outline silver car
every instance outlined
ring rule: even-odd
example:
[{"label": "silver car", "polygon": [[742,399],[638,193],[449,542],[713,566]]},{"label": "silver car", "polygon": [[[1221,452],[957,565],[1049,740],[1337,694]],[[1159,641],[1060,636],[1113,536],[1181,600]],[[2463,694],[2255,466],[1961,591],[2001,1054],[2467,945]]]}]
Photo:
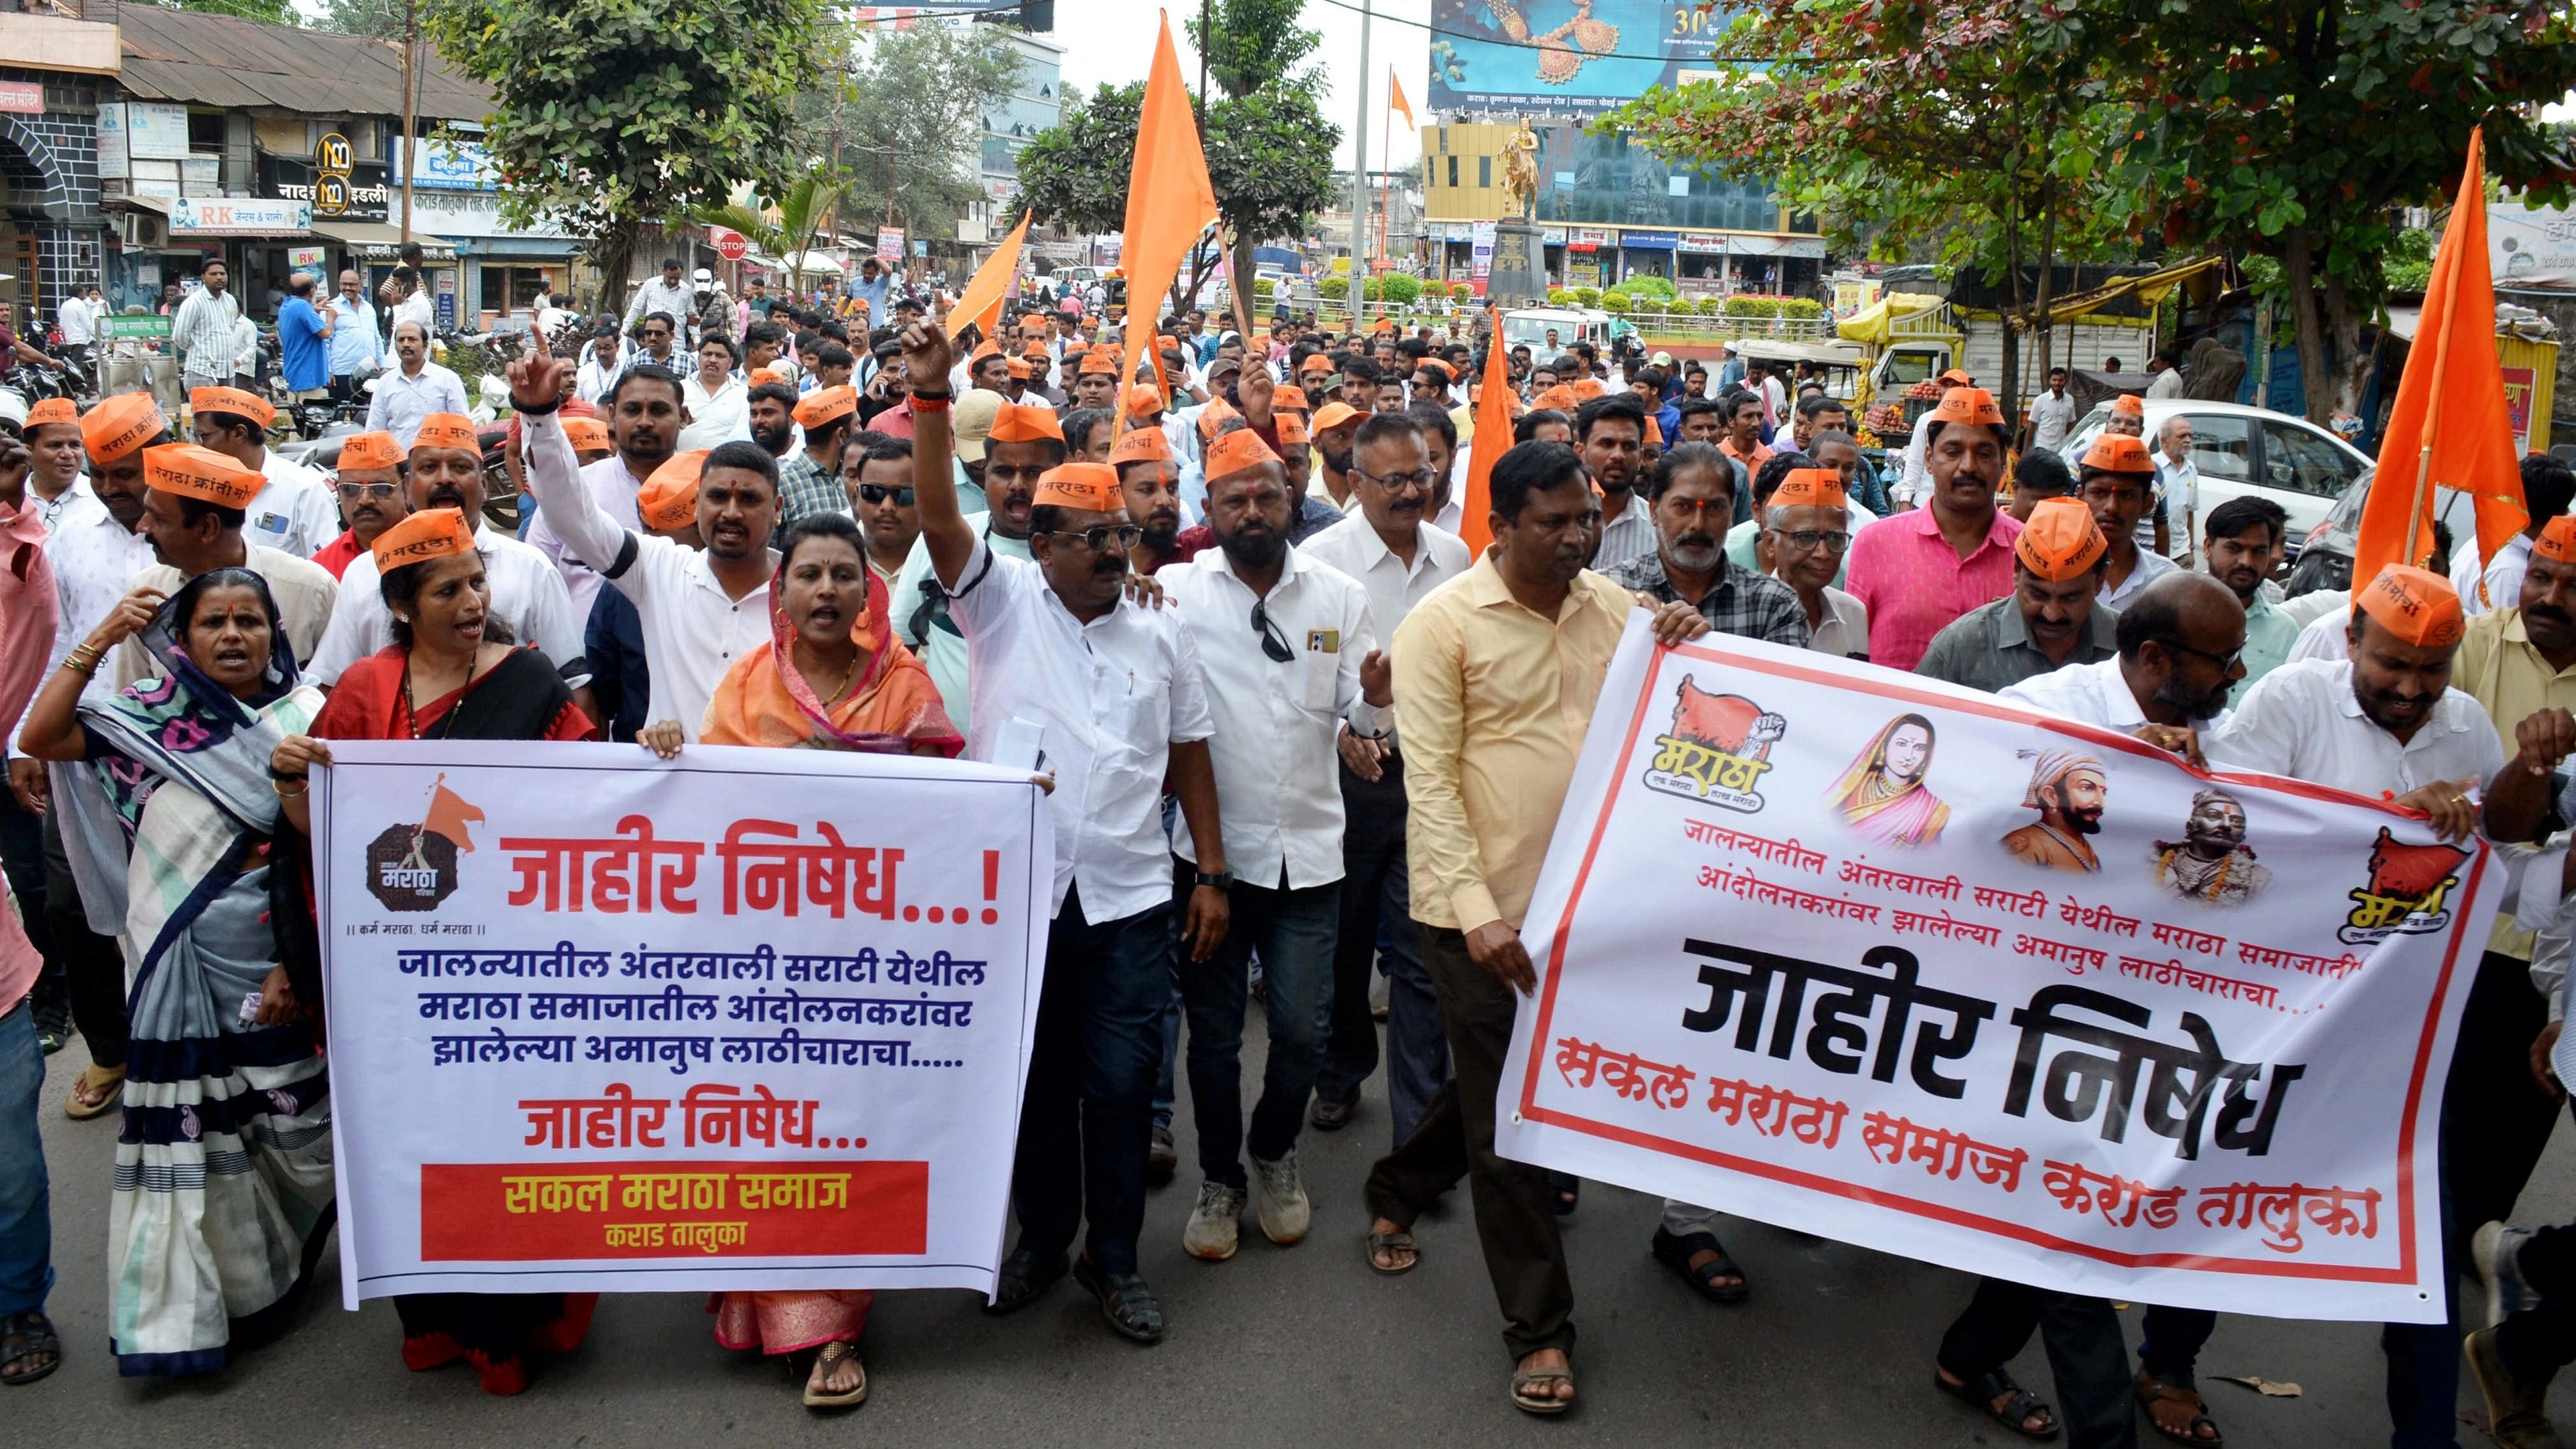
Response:
[{"label": "silver car", "polygon": [[[2153,451],[2168,420],[2179,414],[2190,422],[2193,435],[2191,455],[2200,477],[2197,508],[2200,521],[2221,503],[2238,496],[2259,495],[2279,504],[2289,515],[2287,543],[2293,558],[2357,478],[2372,466],[2373,459],[2327,430],[2300,417],[2250,406],[2188,399],[2145,400],[2145,439]],[[2106,402],[2078,420],[2062,452],[2073,468],[2112,415]],[[2169,501],[2168,518],[2176,549],[2197,548],[2197,538],[2184,539],[2180,503]]]}]

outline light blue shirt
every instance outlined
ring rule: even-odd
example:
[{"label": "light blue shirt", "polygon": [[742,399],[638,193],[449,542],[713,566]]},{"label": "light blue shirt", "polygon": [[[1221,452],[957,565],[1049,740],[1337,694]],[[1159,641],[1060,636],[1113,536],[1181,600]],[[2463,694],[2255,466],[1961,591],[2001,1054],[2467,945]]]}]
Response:
[{"label": "light blue shirt", "polygon": [[867,302],[869,306],[868,317],[871,325],[883,325],[887,316],[887,303],[891,279],[890,274],[882,272],[872,283],[862,276],[851,280],[848,288],[850,295]]},{"label": "light blue shirt", "polygon": [[382,354],[374,309],[363,297],[354,301],[335,293],[326,304],[333,315],[333,331],[329,343],[329,370],[333,376],[348,376],[367,363],[381,363]]},{"label": "light blue shirt", "polygon": [[408,450],[427,415],[437,412],[468,413],[468,402],[458,375],[438,363],[425,361],[418,376],[407,376],[398,365],[387,370],[379,379],[369,409],[366,430],[391,432],[399,446]]}]

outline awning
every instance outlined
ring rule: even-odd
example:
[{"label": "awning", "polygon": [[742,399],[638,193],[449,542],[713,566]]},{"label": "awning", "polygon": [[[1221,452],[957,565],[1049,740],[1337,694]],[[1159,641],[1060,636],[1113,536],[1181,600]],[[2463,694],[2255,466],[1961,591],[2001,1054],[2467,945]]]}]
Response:
[{"label": "awning", "polygon": [[506,260],[524,259],[545,260],[571,259],[581,254],[581,243],[569,238],[538,236],[477,236],[453,238],[455,252],[461,257]]},{"label": "awning", "polygon": [[[399,228],[385,223],[317,218],[309,226],[314,235],[352,247],[364,261],[389,262],[398,260],[403,235]],[[457,254],[455,246],[447,240],[415,230],[411,239],[423,249],[425,261],[455,261]]]}]

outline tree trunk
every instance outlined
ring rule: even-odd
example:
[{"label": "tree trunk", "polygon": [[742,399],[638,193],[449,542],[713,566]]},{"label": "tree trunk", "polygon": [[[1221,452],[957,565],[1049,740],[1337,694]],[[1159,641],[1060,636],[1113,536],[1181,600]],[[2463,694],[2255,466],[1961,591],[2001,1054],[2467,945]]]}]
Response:
[{"label": "tree trunk", "polygon": [[[2055,225],[2055,180],[2052,174],[2040,187],[2042,217],[2037,295],[2032,320],[2039,342],[2039,364],[2036,375],[2043,390],[2052,367],[2054,334],[2049,314],[2052,295]],[[2018,417],[2017,412],[2008,409],[2007,418]]]},{"label": "tree trunk", "polygon": [[2322,289],[2327,331],[2334,346],[2332,408],[2345,412],[2358,414],[2362,393],[2376,358],[2376,348],[2364,349],[2360,342],[2361,319],[2341,278],[2329,274]]},{"label": "tree trunk", "polygon": [[602,278],[594,311],[623,317],[627,305],[626,284],[631,271],[633,258],[640,244],[642,226],[639,221],[622,216],[615,219],[591,244],[589,253]]},{"label": "tree trunk", "polygon": [[1234,300],[1233,311],[1249,349],[1251,328],[1261,325],[1255,311],[1257,301],[1253,291],[1255,270],[1252,258],[1254,244],[1237,230],[1235,244],[1228,249],[1228,259],[1231,265],[1230,286]]},{"label": "tree trunk", "polygon": [[2304,227],[2293,227],[2284,232],[2281,256],[2285,286],[2292,309],[2296,346],[2300,362],[2306,417],[2322,426],[2330,420],[2335,402],[2329,384],[2325,339],[2315,284],[2311,238]]}]

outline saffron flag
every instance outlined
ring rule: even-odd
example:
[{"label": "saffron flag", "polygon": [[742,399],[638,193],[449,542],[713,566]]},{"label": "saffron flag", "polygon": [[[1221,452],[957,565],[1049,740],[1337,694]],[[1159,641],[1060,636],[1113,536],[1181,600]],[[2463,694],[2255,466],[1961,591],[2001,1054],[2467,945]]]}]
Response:
[{"label": "saffron flag", "polygon": [[2440,243],[2414,340],[2379,452],[2380,465],[2358,529],[2353,579],[2357,588],[2393,561],[2422,566],[2433,551],[2437,488],[2465,491],[2474,501],[2479,549],[2488,558],[2528,525],[2515,442],[2494,338],[2495,306],[2487,245],[2482,128],[2470,136],[2462,184]]},{"label": "saffron flag", "polygon": [[1513,446],[1514,398],[1497,307],[1489,306],[1489,338],[1485,363],[1481,369],[1467,478],[1461,501],[1460,537],[1470,548],[1471,558],[1481,555],[1492,542],[1490,478],[1497,460]]},{"label": "saffron flag", "polygon": [[1217,220],[1218,211],[1199,134],[1165,14],[1162,20],[1141,109],[1123,231],[1130,314],[1154,309],[1206,227]]},{"label": "saffron flag", "polygon": [[1016,274],[1026,232],[1031,222],[1031,214],[1025,211],[1022,219],[971,278],[956,308],[952,311],[950,332],[961,331],[969,322],[979,326],[984,337],[993,338],[998,328],[999,312]]},{"label": "saffron flag", "polygon": [[1418,128],[1418,122],[1402,88],[1394,68],[1389,66],[1390,102],[1391,109],[1405,115],[1409,127]]}]

